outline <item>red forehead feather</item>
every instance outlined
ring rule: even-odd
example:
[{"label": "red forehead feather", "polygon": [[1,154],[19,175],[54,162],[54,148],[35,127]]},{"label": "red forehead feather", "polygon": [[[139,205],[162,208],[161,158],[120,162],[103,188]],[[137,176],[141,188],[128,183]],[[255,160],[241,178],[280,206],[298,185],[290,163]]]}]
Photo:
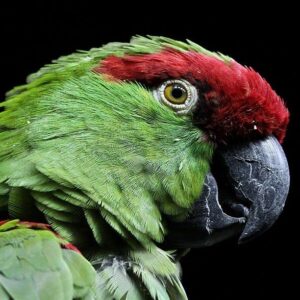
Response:
[{"label": "red forehead feather", "polygon": [[200,82],[210,87],[210,91],[204,95],[208,105],[214,102],[214,106],[211,109],[211,116],[209,122],[204,126],[222,139],[232,135],[241,136],[245,136],[254,131],[263,135],[274,134],[282,142],[284,138],[289,118],[289,114],[282,100],[262,77],[253,70],[245,67],[234,61],[226,63],[216,58],[195,52],[191,51],[181,52],[171,49],[167,49],[158,53],[139,55],[126,55],[122,57],[110,56],[103,60],[100,65],[93,69],[95,72],[108,75],[115,79],[133,81],[139,81],[150,84],[155,84],[170,78],[184,78],[194,82]]}]

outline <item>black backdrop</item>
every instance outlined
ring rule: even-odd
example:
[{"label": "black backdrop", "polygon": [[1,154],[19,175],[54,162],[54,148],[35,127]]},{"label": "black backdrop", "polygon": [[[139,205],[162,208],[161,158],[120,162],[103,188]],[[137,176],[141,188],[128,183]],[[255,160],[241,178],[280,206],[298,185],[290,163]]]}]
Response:
[{"label": "black backdrop", "polygon": [[289,161],[292,179],[289,198],[283,214],[273,228],[257,240],[245,245],[239,246],[233,240],[210,248],[194,250],[182,260],[183,270],[183,282],[191,299],[272,299],[278,296],[283,299],[291,299],[298,289],[299,276],[298,239],[299,222],[298,211],[299,193],[298,184],[300,167],[298,154],[299,124],[298,94],[299,84],[299,47],[297,43],[299,36],[296,8],[281,3],[275,8],[273,3],[269,10],[263,10],[262,5],[243,3],[242,7],[225,8],[216,3],[204,8],[203,3],[194,4],[185,2],[164,5],[153,2],[136,3],[128,2],[121,4],[115,2],[111,3],[83,1],[79,4],[52,1],[46,4],[32,1],[22,5],[16,1],[5,2],[1,0],[0,15],[0,72],[0,99],[4,99],[4,92],[15,85],[23,83],[26,75],[36,70],[44,64],[61,55],[70,53],[77,49],[87,49],[111,41],[128,41],[131,35],[138,34],[163,35],[178,39],[188,38],[211,50],[217,50],[229,55],[241,63],[251,66],[263,75],[286,101],[291,113],[291,122],[286,140],[283,145]]}]

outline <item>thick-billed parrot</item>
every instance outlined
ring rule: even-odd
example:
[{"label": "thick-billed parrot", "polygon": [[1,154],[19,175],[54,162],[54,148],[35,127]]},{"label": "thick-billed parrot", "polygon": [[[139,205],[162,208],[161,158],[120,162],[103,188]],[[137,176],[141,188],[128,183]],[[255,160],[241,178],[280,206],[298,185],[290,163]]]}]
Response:
[{"label": "thick-billed parrot", "polygon": [[46,299],[116,299],[120,300],[153,299],[163,300],[187,299],[180,278],[179,258],[184,249],[208,246],[234,236],[238,237],[240,242],[247,241],[269,228],[275,221],[283,209],[289,186],[289,171],[285,155],[281,147],[289,120],[289,113],[283,101],[263,78],[252,69],[241,65],[228,56],[209,51],[190,41],[182,42],[162,37],[146,37],[136,36],[128,43],[110,43],[104,46],[62,57],[29,76],[26,84],[13,89],[1,105],[4,109],[0,114],[0,207],[2,220],[0,225],[0,299]]}]

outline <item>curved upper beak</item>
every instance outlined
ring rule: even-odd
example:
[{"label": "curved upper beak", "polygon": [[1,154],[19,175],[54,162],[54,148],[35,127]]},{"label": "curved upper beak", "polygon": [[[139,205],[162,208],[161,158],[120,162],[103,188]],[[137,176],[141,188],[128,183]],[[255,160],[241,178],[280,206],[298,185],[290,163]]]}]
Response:
[{"label": "curved upper beak", "polygon": [[176,247],[200,247],[210,245],[232,236],[239,235],[239,242],[247,241],[262,233],[272,226],[282,211],[288,194],[290,178],[288,164],[283,149],[275,137],[271,136],[264,139],[224,147],[217,150],[212,167],[212,172],[207,175],[201,195],[192,208],[188,217],[182,222],[170,222],[170,233],[167,238],[167,242]]}]

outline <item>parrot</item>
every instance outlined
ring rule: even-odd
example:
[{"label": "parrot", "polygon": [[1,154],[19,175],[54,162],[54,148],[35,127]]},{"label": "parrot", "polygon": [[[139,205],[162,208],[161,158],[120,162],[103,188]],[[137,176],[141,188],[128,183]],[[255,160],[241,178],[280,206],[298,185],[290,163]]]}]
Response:
[{"label": "parrot", "polygon": [[135,36],[128,42],[112,42],[100,47],[63,56],[28,76],[25,84],[12,89],[1,104],[0,127],[0,300],[30,300],[109,299],[126,300],[181,300],[188,299],[181,280],[180,258],[191,248],[207,247],[231,238],[241,243],[249,241],[271,227],[281,214],[287,198],[290,180],[288,164],[282,146],[289,120],[289,112],[284,101],[263,77],[253,69],[242,65],[229,56],[208,50],[190,40],[180,41],[160,36]]}]

